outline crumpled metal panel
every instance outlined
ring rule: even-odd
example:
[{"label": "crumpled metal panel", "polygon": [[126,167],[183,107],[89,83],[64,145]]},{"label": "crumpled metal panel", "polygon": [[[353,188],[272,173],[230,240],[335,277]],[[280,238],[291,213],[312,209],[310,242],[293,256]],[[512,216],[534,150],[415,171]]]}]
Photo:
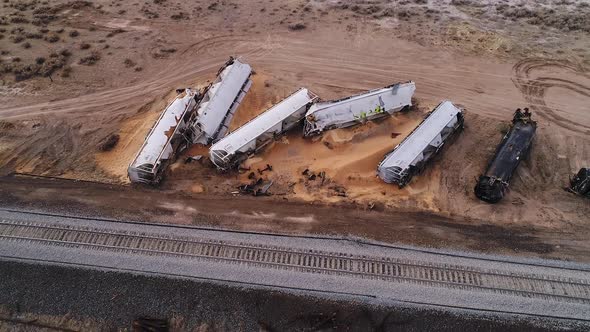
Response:
[{"label": "crumpled metal panel", "polygon": [[410,81],[405,83],[398,83],[384,88],[372,90],[365,93],[333,101],[320,102],[311,106],[306,115],[304,130],[304,136],[311,136],[319,134],[323,131],[335,128],[341,128],[346,127],[382,116],[396,112],[412,105],[411,100],[415,90],[415,83]]},{"label": "crumpled metal panel", "polygon": [[220,170],[226,170],[236,165],[243,160],[250,154],[256,151],[273,140],[278,135],[291,128],[303,119],[310,103],[314,102],[318,97],[306,88],[302,88],[234,131],[227,136],[211,146],[210,151],[210,159]]},{"label": "crumpled metal panel", "polygon": [[193,143],[208,144],[221,137],[227,132],[227,128],[238,106],[251,85],[250,77],[252,71],[250,65],[243,63],[236,59],[230,58],[230,60],[221,68],[216,80],[206,89],[197,109],[197,116],[195,121],[192,125],[193,135]]},{"label": "crumpled metal panel", "polygon": [[159,118],[146,137],[144,142],[135,158],[128,168],[128,176],[132,182],[152,182],[149,177],[154,177],[158,171],[162,161],[171,158],[174,151],[170,143],[173,138],[188,127],[186,114],[194,110],[196,103],[195,97],[198,96],[198,92],[190,89],[186,89],[172,102],[167,107],[162,113]]},{"label": "crumpled metal panel", "polygon": [[396,183],[401,187],[408,183],[413,175],[422,169],[427,161],[438,152],[445,142],[454,132],[463,127],[463,117],[462,110],[458,108],[449,101],[443,101],[426,117],[416,129],[389,153],[379,165],[377,171],[379,177],[384,181],[388,183]]}]

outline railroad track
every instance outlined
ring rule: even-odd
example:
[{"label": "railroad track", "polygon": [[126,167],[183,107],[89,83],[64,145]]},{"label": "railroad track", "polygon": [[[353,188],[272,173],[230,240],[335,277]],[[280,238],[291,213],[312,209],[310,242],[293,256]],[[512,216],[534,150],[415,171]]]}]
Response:
[{"label": "railroad track", "polygon": [[388,257],[364,256],[343,253],[301,249],[245,243],[215,241],[183,236],[172,236],[153,233],[145,233],[87,227],[2,220],[0,224],[0,241],[32,242],[64,247],[83,247],[96,250],[110,251],[157,256],[169,256],[198,259],[269,268],[373,279],[459,289],[465,289],[567,302],[590,304],[590,281],[533,274],[517,274],[504,271],[446,264],[424,263]]}]

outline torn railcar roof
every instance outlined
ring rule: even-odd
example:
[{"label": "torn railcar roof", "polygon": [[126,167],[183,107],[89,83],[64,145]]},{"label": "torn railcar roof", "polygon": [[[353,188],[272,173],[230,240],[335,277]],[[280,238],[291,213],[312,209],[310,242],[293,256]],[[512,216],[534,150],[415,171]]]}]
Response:
[{"label": "torn railcar roof", "polygon": [[187,111],[191,111],[191,99],[195,97],[197,92],[187,89],[173,101],[167,107],[162,113],[157,121],[150,131],[139,152],[130,167],[135,167],[146,164],[155,165],[163,153],[167,144],[176,131],[178,124]]}]

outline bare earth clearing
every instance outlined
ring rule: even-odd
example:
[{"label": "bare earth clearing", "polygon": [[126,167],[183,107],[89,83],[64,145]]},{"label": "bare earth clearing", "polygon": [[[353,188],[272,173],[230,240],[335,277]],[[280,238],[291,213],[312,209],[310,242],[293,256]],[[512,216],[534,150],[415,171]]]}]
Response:
[{"label": "bare earth clearing", "polygon": [[[314,140],[304,140],[297,129],[246,163],[255,170],[271,163],[274,170],[264,176],[274,180],[273,197],[264,200],[240,199],[230,204],[239,213],[270,212],[275,205],[283,215],[291,209],[294,219],[312,203],[328,206],[314,228],[289,227],[289,222],[261,224],[264,218],[241,218],[239,222],[203,221],[220,226],[279,231],[307,231],[368,236],[398,242],[405,232],[395,236],[380,235],[373,222],[368,206],[375,207],[386,221],[401,226],[406,219],[388,219],[398,211],[413,213],[413,219],[442,218],[449,223],[487,225],[508,230],[526,228],[552,246],[571,245],[575,253],[557,251],[556,257],[589,260],[590,251],[580,242],[589,235],[590,202],[562,190],[572,172],[590,165],[590,67],[589,8],[580,1],[378,1],[364,2],[342,1],[148,1],[137,4],[121,1],[5,1],[0,4],[0,65],[2,69],[0,92],[0,170],[5,174],[16,172],[120,184],[126,184],[126,169],[153,123],[178,87],[205,86],[229,55],[239,55],[255,69],[254,84],[231,125],[234,129],[303,85],[327,100],[406,80],[416,81],[418,106],[414,111],[362,126],[331,131]],[[420,122],[423,116],[444,98],[451,100],[466,110],[466,130],[404,189],[385,184],[374,175],[378,162]],[[483,204],[472,195],[475,178],[483,171],[516,107],[530,107],[539,125],[531,156],[522,163],[512,181],[510,194],[498,205]],[[196,223],[190,205],[202,207],[210,196],[222,211],[222,201],[230,201],[237,185],[247,181],[247,173],[220,174],[205,162],[185,164],[183,156],[172,166],[160,191],[185,198],[179,208],[167,209],[178,223],[188,215]],[[57,202],[56,188],[33,190],[34,183],[6,181],[6,190],[24,201]],[[112,204],[112,194],[91,183],[80,184],[86,191],[70,191],[65,197],[96,207]],[[340,205],[356,208],[356,226],[338,227],[328,215],[337,215]],[[305,169],[328,174],[327,183],[307,180],[301,174]],[[101,143],[115,133],[121,138],[112,151],[98,151]],[[164,208],[152,190],[144,195],[154,208]],[[185,156],[206,153],[205,147],[193,147]],[[441,245],[420,237],[419,244]],[[149,203],[135,205],[137,213]],[[465,247],[487,250],[470,243]]]}]

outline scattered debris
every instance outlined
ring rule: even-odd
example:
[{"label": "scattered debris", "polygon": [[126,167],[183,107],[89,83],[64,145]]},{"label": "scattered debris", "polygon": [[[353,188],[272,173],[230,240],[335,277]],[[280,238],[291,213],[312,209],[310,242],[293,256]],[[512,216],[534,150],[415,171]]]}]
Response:
[{"label": "scattered debris", "polygon": [[269,164],[267,164],[265,168],[261,170],[262,169],[257,169],[258,173],[261,175],[266,171],[272,171],[273,169],[271,165]]},{"label": "scattered debris", "polygon": [[332,189],[337,196],[344,197],[348,197],[348,195],[345,188],[339,185],[335,185],[329,188]]},{"label": "scattered debris", "polygon": [[568,189],[569,191],[577,194],[583,196],[590,198],[590,168],[582,168],[572,177],[570,177],[570,186]]},{"label": "scattered debris", "polygon": [[254,196],[266,195],[270,195],[269,191],[268,191],[273,184],[275,182],[271,180],[271,181],[266,184],[260,189],[257,190]]},{"label": "scattered debris", "polygon": [[201,161],[203,157],[203,155],[194,155],[196,156],[191,156],[186,158],[185,160],[185,164],[188,163],[190,163],[196,161]]},{"label": "scattered debris", "polygon": [[531,120],[531,113],[526,107],[523,112],[520,108],[515,111],[511,127],[507,134],[503,137],[488,165],[486,172],[480,176],[474,190],[476,196],[483,201],[490,203],[497,203],[504,197],[505,192],[508,188],[510,179],[522,159],[526,157],[532,144],[536,129],[536,122]]},{"label": "scattered debris", "polygon": [[[266,184],[262,178],[256,178],[255,174],[252,171],[251,175],[254,174],[252,178],[249,176],[253,181],[249,184],[243,184],[238,187],[238,192],[236,193],[243,194],[249,194],[255,196],[270,196],[271,194],[269,191],[270,187],[273,185],[274,181],[269,181]],[[236,192],[231,192],[234,193]]]},{"label": "scattered debris", "polygon": [[411,179],[413,175],[420,172],[425,166],[427,162],[441,149],[445,142],[456,132],[463,128],[464,120],[462,110],[458,108],[449,101],[443,101],[431,112],[427,116],[393,151],[386,155],[384,159],[379,165],[377,171],[379,177],[386,183],[397,183],[400,188],[406,185]]},{"label": "scattered debris", "polygon": [[321,180],[320,186],[324,186],[323,185],[326,179],[326,176],[325,171],[321,171],[318,176],[322,179]]}]

